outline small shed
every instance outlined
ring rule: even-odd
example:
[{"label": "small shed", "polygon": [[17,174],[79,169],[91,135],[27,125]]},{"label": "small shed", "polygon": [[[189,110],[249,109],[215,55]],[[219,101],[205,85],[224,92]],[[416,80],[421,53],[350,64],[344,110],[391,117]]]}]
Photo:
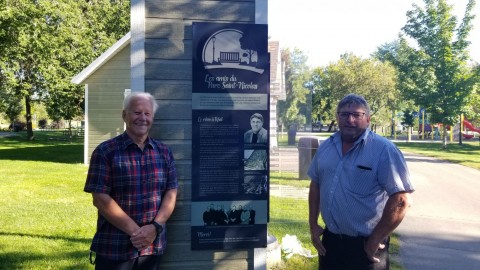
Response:
[{"label": "small shed", "polygon": [[130,77],[130,31],[82,71],[72,79],[73,84],[85,84],[85,132],[84,155],[84,163],[88,164],[92,152],[98,144],[124,132],[124,124],[121,116],[122,108],[118,105],[123,103],[125,93],[130,91],[131,82]]}]

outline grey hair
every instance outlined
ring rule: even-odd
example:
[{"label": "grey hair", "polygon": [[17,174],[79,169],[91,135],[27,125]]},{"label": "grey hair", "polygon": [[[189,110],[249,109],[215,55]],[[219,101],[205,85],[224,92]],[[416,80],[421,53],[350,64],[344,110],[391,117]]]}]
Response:
[{"label": "grey hair", "polygon": [[128,107],[130,106],[133,99],[136,98],[143,98],[147,99],[151,103],[153,111],[154,114],[158,108],[158,105],[155,99],[150,93],[142,92],[131,92],[130,94],[125,97],[123,104],[123,110],[125,111],[130,108]]},{"label": "grey hair", "polygon": [[264,120],[263,117],[260,113],[257,113],[253,114],[250,118],[250,122],[253,118],[257,118],[260,119],[263,124]]},{"label": "grey hair", "polygon": [[337,113],[342,108],[347,105],[359,105],[363,107],[364,107],[366,115],[370,117],[370,108],[367,101],[366,100],[363,96],[355,94],[349,94],[345,96],[344,96],[337,106]]}]

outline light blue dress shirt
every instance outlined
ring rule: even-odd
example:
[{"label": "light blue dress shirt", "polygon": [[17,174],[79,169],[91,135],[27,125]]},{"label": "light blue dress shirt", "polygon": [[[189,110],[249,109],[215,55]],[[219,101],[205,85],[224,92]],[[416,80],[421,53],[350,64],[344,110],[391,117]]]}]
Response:
[{"label": "light blue dress shirt", "polygon": [[334,134],[320,145],[308,170],[308,174],[312,180],[319,185],[320,193],[320,209],[321,215],[328,229],[333,233],[354,236],[369,236],[381,218],[385,204],[389,196],[398,192],[405,191],[411,192],[414,190],[410,180],[409,172],[403,155],[393,143],[367,129],[361,137],[355,142],[353,147],[343,156],[342,151],[342,143],[339,131]]}]

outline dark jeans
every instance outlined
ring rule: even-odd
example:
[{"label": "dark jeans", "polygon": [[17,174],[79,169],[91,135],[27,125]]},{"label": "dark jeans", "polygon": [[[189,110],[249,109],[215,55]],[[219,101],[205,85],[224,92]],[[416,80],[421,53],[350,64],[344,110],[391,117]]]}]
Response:
[{"label": "dark jeans", "polygon": [[324,270],[389,270],[389,258],[388,254],[389,242],[389,237],[385,242],[385,248],[376,252],[375,257],[381,260],[377,264],[369,260],[364,250],[364,244],[366,240],[366,237],[353,237],[342,235],[337,235],[325,230],[323,235],[322,242],[326,250],[326,256],[319,256],[319,269]]},{"label": "dark jeans", "polygon": [[144,256],[129,260],[121,261],[114,260],[110,260],[104,257],[97,254],[95,261],[95,270],[155,270],[159,269],[160,261],[161,256]]}]

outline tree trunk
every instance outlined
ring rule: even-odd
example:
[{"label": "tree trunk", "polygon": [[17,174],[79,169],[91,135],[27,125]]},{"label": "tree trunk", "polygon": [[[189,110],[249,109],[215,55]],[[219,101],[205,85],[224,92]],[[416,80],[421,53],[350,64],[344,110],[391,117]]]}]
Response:
[{"label": "tree trunk", "polygon": [[447,147],[447,130],[446,125],[442,125],[443,129],[443,135],[444,133],[443,140],[443,149],[445,150]]},{"label": "tree trunk", "polygon": [[333,128],[335,121],[331,121],[330,126],[329,124],[328,132],[331,132]]},{"label": "tree trunk", "polygon": [[72,138],[73,134],[72,133],[71,120],[68,120],[68,127],[69,125],[68,130],[69,143],[70,142],[72,142]]},{"label": "tree trunk", "polygon": [[462,120],[463,120],[461,116],[460,118],[459,133],[459,145],[462,145],[463,143],[463,132],[462,134],[463,125]]},{"label": "tree trunk", "polygon": [[26,119],[27,125],[27,140],[32,140],[34,139],[32,123],[31,110],[31,102],[30,97],[28,94],[25,98]]}]

